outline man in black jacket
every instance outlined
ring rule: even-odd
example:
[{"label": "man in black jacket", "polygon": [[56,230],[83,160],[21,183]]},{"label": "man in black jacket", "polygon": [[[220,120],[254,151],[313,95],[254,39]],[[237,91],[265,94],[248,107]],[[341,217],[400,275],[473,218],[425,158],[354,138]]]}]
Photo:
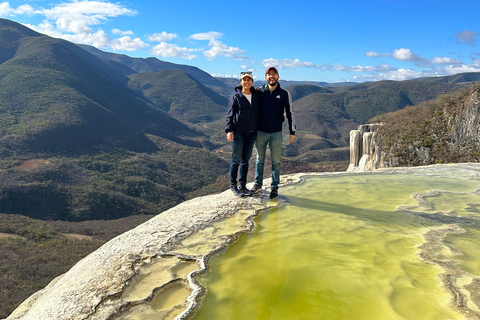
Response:
[{"label": "man in black jacket", "polygon": [[278,70],[274,67],[270,67],[266,70],[265,77],[267,83],[265,86],[258,88],[260,99],[260,107],[258,129],[255,145],[257,153],[256,164],[255,183],[251,191],[255,194],[262,189],[263,181],[264,164],[267,145],[270,147],[272,167],[271,172],[271,177],[272,175],[270,198],[274,198],[278,197],[278,187],[280,180],[280,169],[281,151],[283,139],[282,130],[282,126],[286,116],[288,121],[289,135],[289,144],[295,140],[295,126],[291,101],[291,97],[288,91],[280,87],[278,82],[279,78]]}]

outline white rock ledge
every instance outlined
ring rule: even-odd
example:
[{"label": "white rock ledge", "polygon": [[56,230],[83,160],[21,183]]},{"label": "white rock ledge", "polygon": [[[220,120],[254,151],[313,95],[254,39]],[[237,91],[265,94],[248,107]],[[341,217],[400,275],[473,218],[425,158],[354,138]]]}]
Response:
[{"label": "white rock ledge", "polygon": [[[129,303],[120,298],[122,291],[126,285],[138,271],[143,262],[162,255],[170,255],[169,250],[177,243],[214,222],[233,215],[240,210],[251,210],[251,216],[257,215],[258,211],[272,205],[275,201],[269,201],[265,190],[263,196],[236,198],[229,190],[222,193],[196,198],[182,203],[162,213],[133,229],[114,238],[80,261],[67,272],[55,279],[43,289],[34,294],[24,301],[6,320],[20,320],[101,319],[113,319],[129,307]],[[203,290],[196,282],[192,275],[200,271],[195,271],[188,275],[186,281],[192,292],[188,298],[188,308],[175,319],[183,319],[189,316],[195,309]],[[229,245],[235,237],[233,234],[231,239],[208,253],[198,261],[202,273],[206,269],[206,259],[212,254]],[[282,176],[282,185],[298,182],[304,174]],[[243,231],[247,231],[254,225],[250,223],[250,227]]]}]

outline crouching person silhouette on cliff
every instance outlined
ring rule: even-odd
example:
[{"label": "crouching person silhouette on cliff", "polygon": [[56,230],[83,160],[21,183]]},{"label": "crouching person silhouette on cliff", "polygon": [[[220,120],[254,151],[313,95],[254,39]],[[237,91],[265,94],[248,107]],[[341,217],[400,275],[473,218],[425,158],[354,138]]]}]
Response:
[{"label": "crouching person silhouette on cliff", "polygon": [[[251,156],[256,137],[258,120],[259,106],[258,94],[253,86],[253,73],[249,71],[247,72],[241,72],[240,79],[240,86],[235,88],[235,92],[229,100],[225,131],[227,135],[227,139],[232,142],[232,154],[230,166],[230,188],[234,195],[240,197],[247,196],[251,196],[252,192],[246,188],[248,169]],[[239,177],[237,182],[238,172]]]},{"label": "crouching person silhouette on cliff", "polygon": [[271,199],[278,197],[278,187],[280,180],[280,170],[281,152],[283,139],[282,130],[282,126],[286,116],[288,121],[289,137],[289,144],[295,140],[295,123],[293,113],[290,93],[286,90],[280,87],[278,70],[274,67],[269,67],[265,73],[265,78],[268,83],[257,89],[260,102],[258,129],[255,145],[257,154],[256,163],[255,183],[250,192],[256,193],[262,190],[265,158],[267,145],[270,149],[272,166],[271,171],[272,182],[270,186],[271,190],[270,195]]}]

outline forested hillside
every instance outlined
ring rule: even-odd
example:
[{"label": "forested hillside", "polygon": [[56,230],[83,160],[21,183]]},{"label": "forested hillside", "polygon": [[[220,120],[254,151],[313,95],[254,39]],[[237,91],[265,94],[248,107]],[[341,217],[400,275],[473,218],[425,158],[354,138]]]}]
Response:
[{"label": "forested hillside", "polygon": [[438,98],[415,106],[411,106],[398,111],[381,115],[371,120],[385,123],[379,130],[384,140],[383,154],[386,164],[393,166],[414,166],[441,163],[476,162],[480,161],[480,147],[479,132],[480,120],[479,116],[480,100],[480,86],[477,84],[449,95],[445,95]]},{"label": "forested hillside", "polygon": [[176,118],[190,123],[210,122],[224,117],[227,111],[228,99],[216,93],[199,82],[194,77],[183,71],[176,69],[169,69],[152,72],[133,74],[129,76],[130,80],[128,85],[131,89],[147,98],[155,105]]},{"label": "forested hillside", "polygon": [[[0,38],[4,40],[0,58],[3,62],[0,66],[0,186],[2,193],[0,200],[0,212],[19,214],[47,220],[74,220],[111,219],[138,214],[156,214],[186,199],[189,193],[216,182],[227,170],[227,162],[202,146],[210,145],[204,134],[171,116],[140,93],[128,88],[128,77],[72,43],[44,36],[7,20],[0,20]],[[183,73],[168,79],[185,79],[195,82],[189,75]],[[184,104],[174,101],[180,110]],[[195,92],[200,101],[203,93]],[[217,93],[213,99],[223,99]],[[217,110],[224,107],[217,104]]]}]

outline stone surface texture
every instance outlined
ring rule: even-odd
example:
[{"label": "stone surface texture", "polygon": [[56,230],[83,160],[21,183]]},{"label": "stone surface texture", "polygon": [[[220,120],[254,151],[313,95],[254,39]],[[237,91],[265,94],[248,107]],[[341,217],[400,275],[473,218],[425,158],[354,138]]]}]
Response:
[{"label": "stone surface texture", "polygon": [[[85,319],[94,320],[118,318],[120,314],[139,303],[125,301],[122,297],[122,292],[136,274],[138,275],[141,265],[159,257],[175,255],[184,260],[197,260],[198,257],[172,253],[171,249],[193,234],[210,226],[217,221],[233,215],[240,210],[250,210],[253,217],[261,208],[268,208],[265,204],[261,205],[263,199],[268,197],[267,189],[262,196],[237,198],[229,190],[222,193],[196,198],[182,203],[164,212],[133,229],[111,240],[76,264],[66,273],[56,278],[42,290],[25,300],[6,320],[36,320]],[[191,291],[185,311],[175,319],[183,319],[189,316],[197,306],[198,297],[202,294],[202,289],[192,277],[195,272],[191,272],[185,279],[180,279]],[[212,254],[231,243],[232,239],[227,237],[225,241],[207,255],[200,258],[198,262],[202,272],[206,270],[205,260]],[[301,174],[283,176],[280,186],[299,181]]]},{"label": "stone surface texture", "polygon": [[126,303],[119,296],[125,285],[137,273],[137,266],[141,265],[143,261],[167,252],[171,246],[214,221],[229,215],[241,209],[252,209],[252,200],[236,198],[228,191],[220,194],[197,198],[180,204],[168,210],[135,228],[113,239],[80,261],[66,273],[53,280],[47,287],[33,295],[16,309],[7,319],[11,320],[86,319],[108,319],[120,309],[125,307]]}]

